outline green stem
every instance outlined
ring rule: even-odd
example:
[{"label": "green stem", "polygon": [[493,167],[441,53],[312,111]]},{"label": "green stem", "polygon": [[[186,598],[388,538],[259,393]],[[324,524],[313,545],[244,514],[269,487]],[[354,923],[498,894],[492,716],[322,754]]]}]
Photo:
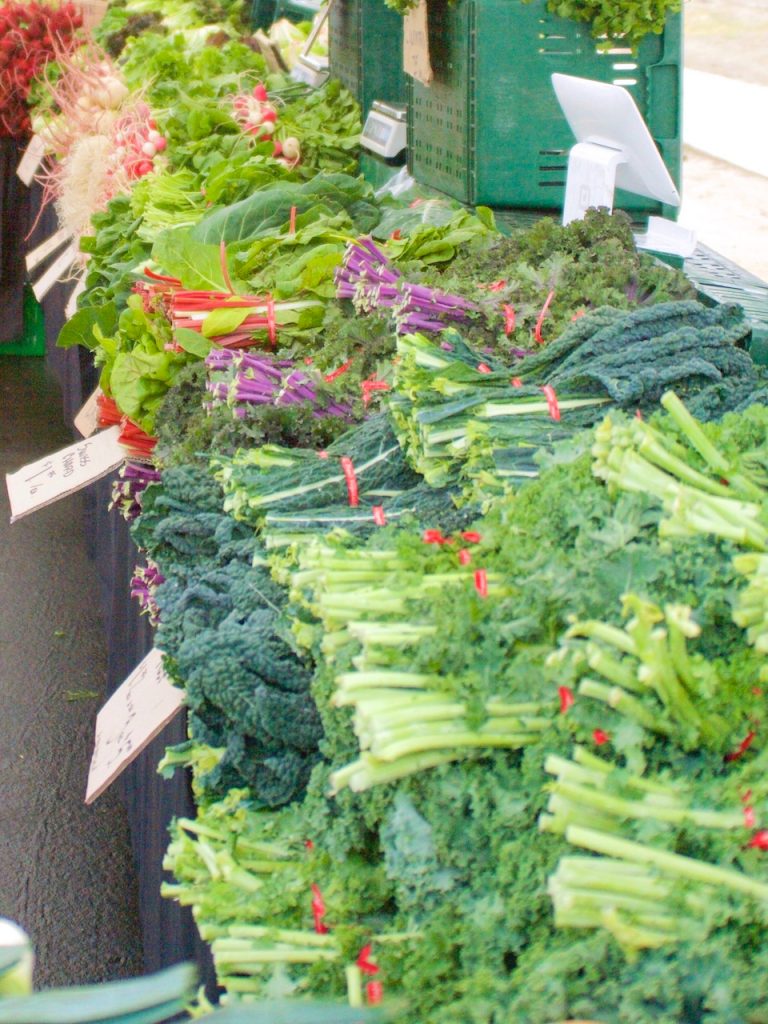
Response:
[{"label": "green stem", "polygon": [[579,826],[573,825],[566,830],[566,840],[573,844],[596,852],[642,864],[653,865],[663,872],[709,885],[726,888],[768,903],[768,884],[760,882],[744,874],[681,855],[660,850],[629,840],[621,839]]}]

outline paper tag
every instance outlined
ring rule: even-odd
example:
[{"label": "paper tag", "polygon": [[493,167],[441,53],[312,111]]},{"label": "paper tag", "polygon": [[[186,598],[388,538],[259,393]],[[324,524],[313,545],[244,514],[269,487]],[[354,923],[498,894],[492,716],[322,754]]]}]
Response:
[{"label": "paper tag", "polygon": [[64,311],[65,317],[68,321],[77,311],[77,301],[79,296],[85,291],[86,285],[84,273],[77,281],[69,297]]},{"label": "paper tag", "polygon": [[33,285],[33,290],[36,300],[41,301],[54,285],[69,269],[76,258],[78,251],[77,245],[73,242],[55,261],[49,269]]},{"label": "paper tag", "polygon": [[419,0],[418,5],[407,12],[403,19],[404,24],[403,51],[403,70],[425,86],[429,86],[434,78],[430,57],[429,44],[427,0]]},{"label": "paper tag", "polygon": [[83,22],[83,26],[86,31],[90,31],[100,23],[106,15],[108,7],[108,0],[82,0],[78,5],[82,14]]},{"label": "paper tag", "polygon": [[25,185],[29,186],[42,161],[46,151],[46,147],[41,137],[37,135],[33,135],[17,167],[17,175]]},{"label": "paper tag", "polygon": [[14,473],[6,474],[6,481],[11,507],[11,523],[34,511],[71,494],[117,469],[125,459],[125,449],[117,442],[122,429],[119,425],[114,425],[90,438],[80,441],[26,466]]},{"label": "paper tag", "polygon": [[99,413],[98,400],[102,393],[101,388],[97,387],[85,403],[74,419],[74,426],[83,437],[89,437],[93,435],[99,427]]},{"label": "paper tag", "polygon": [[66,228],[62,228],[51,236],[44,242],[28,253],[25,259],[27,270],[30,271],[39,265],[49,256],[72,238],[71,233]]},{"label": "paper tag", "polygon": [[288,68],[277,45],[273,43],[263,31],[260,29],[254,33],[253,37],[266,64],[269,71],[273,73],[282,73],[287,72]]},{"label": "paper tag", "polygon": [[95,800],[164,728],[175,716],[183,705],[184,691],[171,684],[163,668],[161,651],[153,648],[97,714],[94,747],[89,772],[85,801],[88,805]]}]

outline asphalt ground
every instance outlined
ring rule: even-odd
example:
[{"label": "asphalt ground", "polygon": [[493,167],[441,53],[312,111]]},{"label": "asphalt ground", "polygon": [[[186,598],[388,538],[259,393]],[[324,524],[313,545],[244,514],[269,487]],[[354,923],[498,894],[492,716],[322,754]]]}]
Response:
[{"label": "asphalt ground", "polygon": [[[73,495],[12,524],[4,480],[0,500],[0,862],[0,915],[17,921],[31,935],[37,953],[35,987],[49,987],[133,976],[143,972],[137,891],[125,812],[115,792],[108,791],[88,808],[83,801],[93,741],[95,715],[103,702],[106,673],[106,636],[100,614],[95,566],[86,553],[81,495]],[[58,387],[41,358],[0,357],[0,467],[3,475],[73,442],[61,414],[62,402]]]}]

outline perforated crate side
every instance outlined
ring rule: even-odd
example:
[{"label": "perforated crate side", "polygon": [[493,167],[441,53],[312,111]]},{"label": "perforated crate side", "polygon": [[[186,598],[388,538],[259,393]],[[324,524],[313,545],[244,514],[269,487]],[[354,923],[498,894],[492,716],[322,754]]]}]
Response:
[{"label": "perforated crate side", "polygon": [[734,303],[740,305],[752,328],[752,341],[749,349],[755,361],[763,365],[768,365],[768,283],[741,268],[725,257],[699,243],[693,255],[684,261],[684,272],[697,289],[701,298],[711,303]]},{"label": "perforated crate side", "polygon": [[386,6],[382,0],[332,0],[329,16],[329,50],[331,74],[349,89],[360,104],[364,117],[375,99],[392,103],[404,103],[406,98],[406,80],[402,65],[403,20],[401,15]]},{"label": "perforated crate side", "polygon": [[[548,14],[545,0],[527,4],[519,0],[459,0],[454,6],[435,0],[430,10],[430,44],[436,80],[427,88],[413,81],[409,86],[409,161],[414,177],[465,202],[556,210],[562,206],[568,152],[574,140],[550,84],[553,71],[624,85],[633,95],[651,130],[674,180],[679,184],[681,163],[680,125],[681,105],[681,17],[671,16],[663,34],[645,38],[636,57],[624,47],[600,51],[587,26]],[[616,205],[626,209],[670,213],[653,201],[617,192]]]},{"label": "perforated crate side", "polygon": [[362,88],[362,0],[332,0],[328,17],[328,38],[330,71],[332,76],[340,81],[359,101]]}]

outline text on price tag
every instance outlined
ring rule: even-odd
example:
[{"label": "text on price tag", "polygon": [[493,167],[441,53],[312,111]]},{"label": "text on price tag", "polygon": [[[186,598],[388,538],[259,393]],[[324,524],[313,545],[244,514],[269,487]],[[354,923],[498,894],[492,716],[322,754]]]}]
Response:
[{"label": "text on price tag", "polygon": [[161,651],[153,649],[108,700],[97,715],[94,746],[89,773],[85,801],[88,805],[95,800],[164,728],[177,714],[183,704],[183,691],[171,684],[163,668]]},{"label": "text on price tag", "polygon": [[71,494],[106,475],[120,466],[125,457],[125,449],[117,442],[121,431],[119,424],[105,430],[36,461],[13,473],[6,474],[6,482],[11,508],[11,523],[32,512]]}]

